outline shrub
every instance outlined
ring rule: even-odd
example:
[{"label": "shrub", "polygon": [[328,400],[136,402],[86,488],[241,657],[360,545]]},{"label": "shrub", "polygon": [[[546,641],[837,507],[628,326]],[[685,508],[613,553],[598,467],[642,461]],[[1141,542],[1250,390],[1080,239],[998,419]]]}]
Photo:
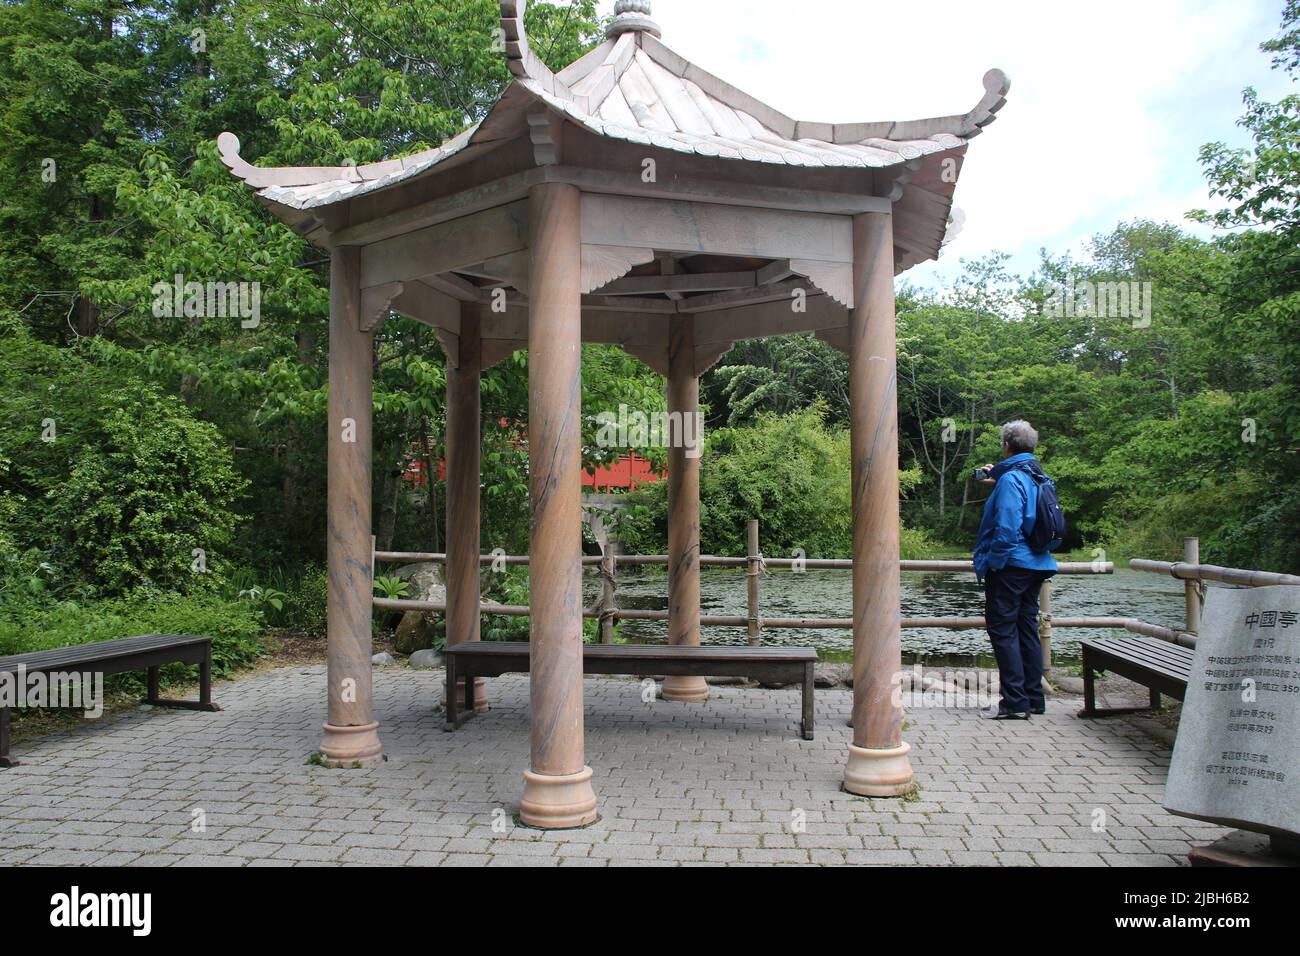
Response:
[{"label": "shrub", "polygon": [[[155,386],[101,369],[67,349],[54,349],[17,330],[0,341],[0,437],[0,452],[9,462],[0,473],[0,500],[11,514],[6,537],[14,550],[38,549],[58,569],[95,587],[102,595],[121,595],[141,585],[168,591],[210,590],[217,584],[238,517],[233,508],[246,483],[234,469],[231,449],[214,426],[196,419],[184,401],[162,394]],[[195,548],[204,550],[207,575],[192,571]]]},{"label": "shrub", "polygon": [[[483,601],[507,605],[530,605],[530,595],[528,571],[526,567],[510,566],[500,573],[485,573],[482,577]],[[484,615],[481,631],[481,639],[495,641],[529,641],[530,622],[528,617],[511,617],[499,615]]]},{"label": "shrub", "polygon": [[20,615],[7,612],[0,618],[0,656],[153,633],[190,634],[213,637],[213,674],[223,676],[254,663],[261,650],[259,636],[263,625],[255,610],[246,603],[228,601],[213,595],[148,594],[141,592],[122,598],[91,603],[61,602],[46,610]]},{"label": "shrub", "polygon": [[214,585],[219,579],[219,562],[212,567],[213,574],[196,575],[192,569],[195,548],[216,560],[230,542],[237,518],[231,510],[233,494],[243,486],[215,427],[189,418],[177,400],[142,401],[128,411],[119,409],[107,415],[104,443],[82,451],[66,481],[46,494],[53,505],[52,512],[76,547],[80,568],[87,578],[112,595],[142,584],[191,589],[197,584]]},{"label": "shrub", "polygon": [[305,633],[314,637],[324,637],[326,633],[327,618],[328,576],[325,568],[318,565],[308,565],[297,582],[287,588],[287,599],[279,621],[285,626]]},{"label": "shrub", "polygon": [[[808,557],[848,557],[852,548],[850,442],[848,430],[827,427],[820,405],[786,415],[763,414],[755,426],[715,430],[709,437],[701,469],[701,548],[704,553],[738,556],[746,552],[746,523],[753,516],[761,520],[761,543],[766,555],[787,557],[798,547]],[[630,509],[618,528],[629,553],[661,553],[666,546],[666,480],[641,486],[629,495]],[[902,543],[904,557],[929,557],[935,546],[923,532],[903,528]],[[902,473],[899,481],[905,490],[920,478],[915,470]]]}]

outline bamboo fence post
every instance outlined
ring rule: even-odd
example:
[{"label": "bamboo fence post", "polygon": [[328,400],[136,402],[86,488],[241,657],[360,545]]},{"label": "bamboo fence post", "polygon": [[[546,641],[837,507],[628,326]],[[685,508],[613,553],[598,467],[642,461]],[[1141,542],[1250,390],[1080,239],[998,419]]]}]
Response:
[{"label": "bamboo fence post", "polygon": [[[1191,634],[1199,634],[1201,611],[1201,585],[1199,581],[1189,578],[1184,581],[1185,599],[1185,630]],[[1199,537],[1186,537],[1184,541],[1184,562],[1191,565],[1195,566],[1200,564],[1199,544]]]},{"label": "bamboo fence post", "polygon": [[760,616],[760,589],[759,578],[762,568],[762,560],[759,542],[759,523],[757,519],[749,519],[747,527],[747,622],[748,642],[752,647],[760,644],[761,621]]},{"label": "bamboo fence post", "polygon": [[607,536],[600,566],[602,578],[602,593],[600,609],[600,643],[605,644],[614,644],[615,593],[616,587],[615,576],[616,562]]},{"label": "bamboo fence post", "polygon": [[1053,588],[1052,581],[1049,579],[1043,583],[1040,594],[1039,631],[1042,653],[1042,658],[1044,671],[1050,670],[1052,664],[1051,646],[1052,630],[1052,596]]}]

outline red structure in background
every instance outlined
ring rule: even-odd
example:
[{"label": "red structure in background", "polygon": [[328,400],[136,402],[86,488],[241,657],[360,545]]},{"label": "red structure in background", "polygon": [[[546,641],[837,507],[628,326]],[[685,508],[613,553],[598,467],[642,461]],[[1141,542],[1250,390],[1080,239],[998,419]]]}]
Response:
[{"label": "red structure in background", "polygon": [[658,481],[664,477],[664,473],[655,472],[650,462],[634,452],[620,454],[617,460],[597,468],[594,475],[584,471],[582,475],[582,486],[596,491],[628,491],[642,484]]},{"label": "red structure in background", "polygon": [[[423,458],[413,458],[408,464],[403,474],[403,480],[409,482],[419,489],[423,489],[426,483],[425,470],[425,464]],[[445,482],[447,472],[445,460],[439,460],[438,465],[438,479]]]},{"label": "red structure in background", "polygon": [[[594,474],[582,472],[582,487],[598,492],[616,492],[632,490],[642,484],[661,480],[667,474],[654,471],[651,463],[636,453],[621,453],[617,460],[597,468]],[[423,488],[426,481],[423,459],[415,458],[407,466],[403,478],[418,488]],[[438,480],[445,481],[447,475],[445,459],[438,462]]]}]

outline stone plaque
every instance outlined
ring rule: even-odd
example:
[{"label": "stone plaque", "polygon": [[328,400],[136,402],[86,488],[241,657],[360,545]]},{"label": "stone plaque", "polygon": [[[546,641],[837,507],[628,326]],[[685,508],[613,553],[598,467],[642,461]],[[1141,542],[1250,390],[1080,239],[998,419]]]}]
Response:
[{"label": "stone plaque", "polygon": [[1281,836],[1300,834],[1300,586],[1237,589],[1211,588],[1207,595],[1197,647],[1168,777],[1164,806],[1172,813]]}]

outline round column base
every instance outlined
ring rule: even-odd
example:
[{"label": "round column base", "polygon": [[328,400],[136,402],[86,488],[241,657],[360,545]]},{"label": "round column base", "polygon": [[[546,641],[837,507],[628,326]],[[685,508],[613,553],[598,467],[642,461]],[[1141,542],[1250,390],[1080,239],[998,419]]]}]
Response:
[{"label": "round column base", "polygon": [[[490,708],[486,691],[487,679],[482,677],[475,677],[474,682],[474,714],[479,715],[488,713]],[[464,679],[458,679],[456,683],[456,690],[458,706],[464,701]],[[446,703],[444,699],[444,708]]]},{"label": "round column base", "polygon": [[909,757],[911,746],[905,742],[898,747],[885,749],[861,748],[851,744],[843,780],[842,789],[850,793],[872,797],[893,797],[905,795],[914,787],[914,779]]},{"label": "round column base", "polygon": [[661,694],[662,699],[679,702],[701,702],[708,699],[708,685],[704,677],[678,676],[668,676],[663,680]]},{"label": "round column base", "polygon": [[525,787],[520,803],[520,820],[524,825],[542,829],[573,829],[587,826],[597,820],[596,799],[591,783],[593,770],[585,765],[581,772],[564,775],[544,775],[528,770],[524,771]]},{"label": "round column base", "polygon": [[371,767],[383,761],[383,750],[377,731],[379,725],[377,720],[367,724],[356,726],[336,726],[327,722],[322,725],[324,734],[319,751],[325,766],[335,768]]}]

